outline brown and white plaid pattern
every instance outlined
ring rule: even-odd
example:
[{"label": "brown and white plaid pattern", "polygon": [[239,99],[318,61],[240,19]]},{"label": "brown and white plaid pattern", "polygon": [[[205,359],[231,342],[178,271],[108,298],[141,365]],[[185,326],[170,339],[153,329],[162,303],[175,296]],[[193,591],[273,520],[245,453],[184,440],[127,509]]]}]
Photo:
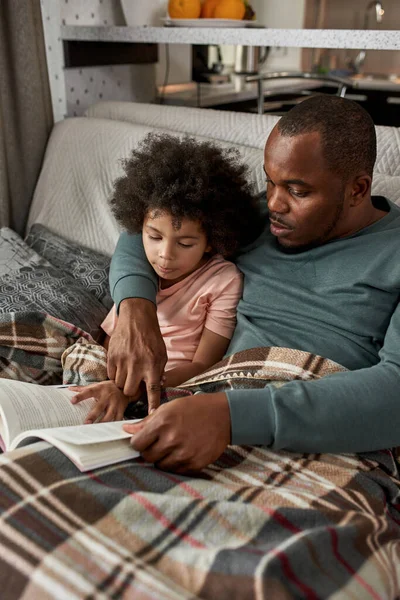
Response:
[{"label": "brown and white plaid pattern", "polygon": [[93,339],[91,335],[74,325],[56,318],[44,312],[35,311],[15,312],[0,315],[0,378],[12,379],[45,385],[61,383],[83,385],[107,379],[107,351]]},{"label": "brown and white plaid pattern", "polygon": [[63,384],[87,385],[88,384],[103,381],[107,379],[107,352],[105,348],[94,341],[81,337],[71,346],[64,351],[61,357],[61,361],[63,370]]},{"label": "brown and white plaid pattern", "polygon": [[363,458],[352,455],[310,455],[275,452],[263,447],[231,447],[212,465],[195,478],[162,472],[138,459],[82,474],[59,452],[43,442],[0,456],[0,597],[5,600],[79,599],[190,600],[270,600],[338,598],[342,600],[398,599],[400,592],[400,511],[399,485],[391,455],[382,453]]},{"label": "brown and white plaid pattern", "polygon": [[[400,593],[400,485],[396,464],[389,450],[367,455],[313,455],[276,452],[264,447],[232,446],[196,478],[164,473],[138,459],[83,474],[59,451],[42,442],[0,456],[0,597],[6,600],[77,599],[191,600],[195,598],[215,600],[273,600],[302,598],[379,599],[399,599]],[[232,356],[174,392],[193,393],[208,386],[266,385],[269,380],[279,385],[294,378],[317,378],[344,369],[336,364],[304,352],[273,348],[252,350]]]},{"label": "brown and white plaid pattern", "polygon": [[190,389],[197,388],[205,392],[212,392],[229,389],[252,388],[260,388],[272,382],[279,384],[297,379],[302,380],[314,380],[337,372],[346,371],[346,368],[333,361],[311,353],[294,349],[275,347],[259,347],[238,352],[224,359],[203,373],[184,383],[183,387]]},{"label": "brown and white plaid pattern", "polygon": [[[299,350],[275,347],[261,347],[247,350],[236,353],[224,359],[201,374],[174,388],[167,388],[162,391],[161,398],[162,403],[198,393],[212,393],[234,389],[249,389],[262,388],[268,385],[281,386],[286,382],[296,379],[307,380],[320,378],[346,369],[337,363],[323,357]],[[129,405],[127,416],[131,418],[142,418],[147,415],[148,409],[146,398],[142,397],[136,404]]]},{"label": "brown and white plaid pattern", "polygon": [[56,318],[46,313],[37,311],[26,311],[24,312],[12,312],[0,315],[0,378],[14,379],[31,383],[44,384],[59,384],[62,380],[62,372],[61,357],[64,351],[69,348],[79,339],[83,339],[90,343],[95,344],[93,338],[86,332],[72,324]]},{"label": "brown and white plaid pattern", "polygon": [[[46,313],[33,311],[0,315],[0,377],[42,384],[55,384],[59,383],[83,385],[107,379],[107,351],[86,332],[74,325],[58,319]],[[225,359],[209,369],[203,374],[192,379],[181,386],[190,393],[197,391],[211,392],[226,389],[245,387],[249,388],[262,387],[273,381],[277,385],[286,380],[297,379],[314,379],[345,369],[336,363],[310,353],[292,349],[271,347],[273,348],[257,348],[237,353]],[[163,401],[182,396],[182,390],[165,390]]]}]

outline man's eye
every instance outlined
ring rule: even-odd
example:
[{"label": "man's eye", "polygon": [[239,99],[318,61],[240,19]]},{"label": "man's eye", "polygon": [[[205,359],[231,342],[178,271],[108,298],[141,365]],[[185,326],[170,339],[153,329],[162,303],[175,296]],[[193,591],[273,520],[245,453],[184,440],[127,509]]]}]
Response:
[{"label": "man's eye", "polygon": [[308,194],[308,192],[301,192],[293,189],[289,189],[290,194],[294,196],[299,198],[303,198],[307,196]]}]

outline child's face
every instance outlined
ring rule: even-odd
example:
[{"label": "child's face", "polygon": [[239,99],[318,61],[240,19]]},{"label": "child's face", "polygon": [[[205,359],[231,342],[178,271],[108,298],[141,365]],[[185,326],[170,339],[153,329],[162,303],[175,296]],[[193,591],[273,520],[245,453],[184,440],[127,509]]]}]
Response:
[{"label": "child's face", "polygon": [[171,285],[183,279],[199,267],[203,263],[204,252],[208,252],[212,249],[207,243],[207,239],[199,221],[194,221],[184,218],[179,229],[175,229],[173,225],[171,215],[167,213],[158,213],[157,217],[152,211],[145,218],[143,226],[143,242],[146,255],[153,268],[161,279],[167,281]]}]

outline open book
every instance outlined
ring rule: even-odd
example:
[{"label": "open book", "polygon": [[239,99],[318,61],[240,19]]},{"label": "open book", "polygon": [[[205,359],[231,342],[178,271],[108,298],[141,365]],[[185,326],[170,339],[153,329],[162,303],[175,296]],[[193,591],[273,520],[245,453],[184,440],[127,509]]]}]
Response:
[{"label": "open book", "polygon": [[138,452],[133,449],[130,444],[131,435],[122,430],[122,424],[136,422],[130,421],[82,425],[95,404],[95,400],[87,400],[74,406],[70,401],[75,393],[67,389],[50,386],[43,386],[10,380],[0,379],[0,446],[3,451],[13,450],[19,446],[32,443],[39,438],[48,442],[63,452],[82,472],[140,456]]}]

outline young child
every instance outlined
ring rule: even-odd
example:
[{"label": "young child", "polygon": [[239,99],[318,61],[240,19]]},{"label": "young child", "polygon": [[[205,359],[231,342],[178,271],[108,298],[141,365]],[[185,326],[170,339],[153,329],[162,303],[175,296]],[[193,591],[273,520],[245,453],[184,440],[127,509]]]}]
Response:
[{"label": "young child", "polygon": [[[166,387],[177,386],[221,360],[226,351],[236,323],[236,308],[242,292],[242,275],[235,265],[225,259],[258,237],[262,227],[259,210],[247,177],[247,167],[240,162],[237,151],[225,150],[211,142],[200,142],[188,136],[182,139],[166,134],[149,134],[124,163],[125,175],[115,182],[113,195],[110,202],[113,213],[120,225],[129,233],[141,232],[146,256],[159,278],[159,288],[157,296],[157,314],[168,357],[164,383]],[[72,401],[76,403],[89,398],[97,398],[96,408],[90,413],[86,422],[93,422],[103,413],[102,421],[121,420],[128,403],[134,399],[125,396],[112,380],[75,388],[78,392]],[[108,336],[112,335],[117,318],[115,306],[101,325]]]}]

